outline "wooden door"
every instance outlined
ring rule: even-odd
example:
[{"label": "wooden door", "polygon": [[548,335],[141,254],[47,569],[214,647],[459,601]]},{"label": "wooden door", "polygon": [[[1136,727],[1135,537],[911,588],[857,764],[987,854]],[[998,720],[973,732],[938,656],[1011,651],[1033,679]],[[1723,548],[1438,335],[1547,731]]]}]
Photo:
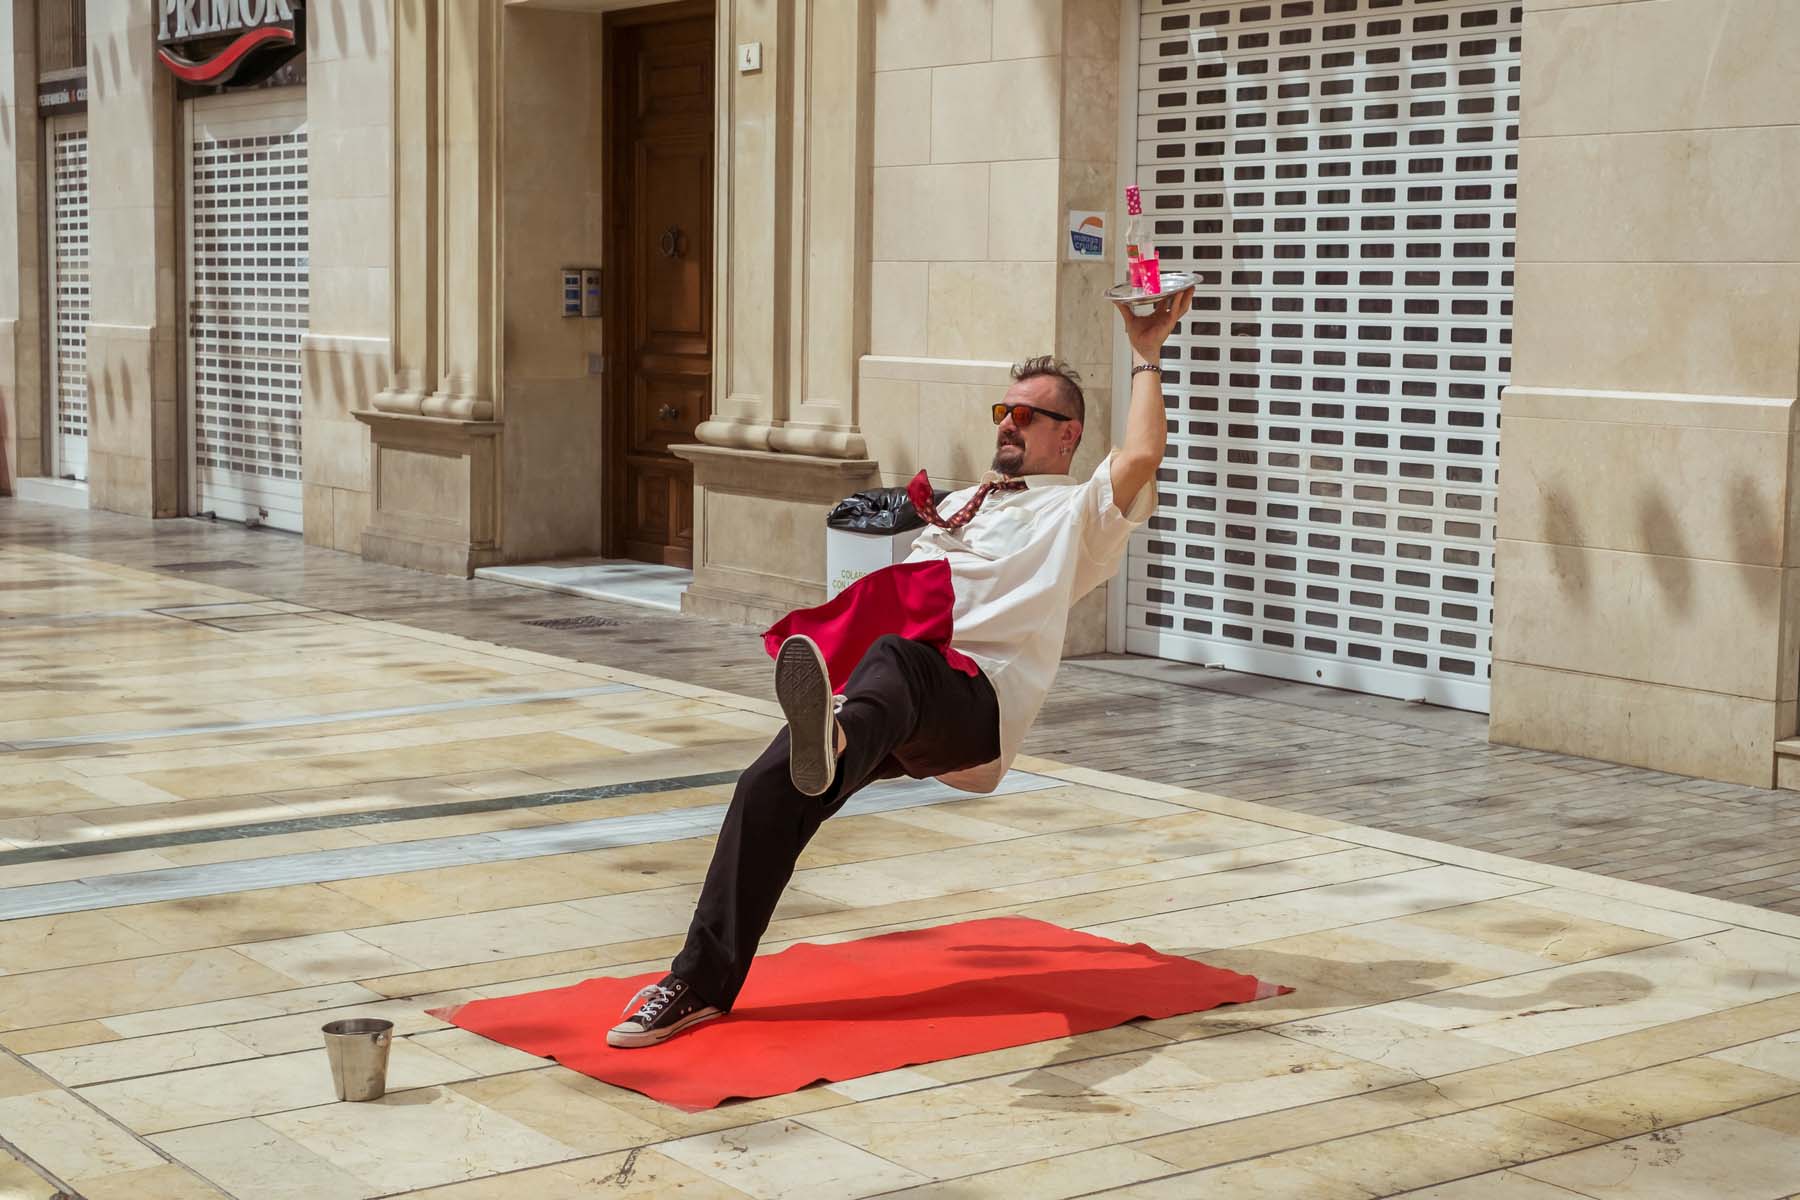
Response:
[{"label": "wooden door", "polygon": [[693,486],[691,465],[670,453],[670,446],[694,442],[695,429],[710,411],[712,336],[713,95],[714,65],[712,5],[678,4],[612,14],[606,23],[610,170],[607,313],[609,352],[609,554],[682,567],[692,566]]}]

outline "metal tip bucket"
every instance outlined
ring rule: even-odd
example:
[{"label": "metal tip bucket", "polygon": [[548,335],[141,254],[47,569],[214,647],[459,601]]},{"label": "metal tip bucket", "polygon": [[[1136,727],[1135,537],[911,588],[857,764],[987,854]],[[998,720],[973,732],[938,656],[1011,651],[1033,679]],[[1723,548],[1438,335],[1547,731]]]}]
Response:
[{"label": "metal tip bucket", "polygon": [[385,1093],[387,1068],[394,1024],[388,1020],[361,1018],[334,1021],[322,1027],[337,1096],[340,1101],[366,1101],[378,1099]]}]

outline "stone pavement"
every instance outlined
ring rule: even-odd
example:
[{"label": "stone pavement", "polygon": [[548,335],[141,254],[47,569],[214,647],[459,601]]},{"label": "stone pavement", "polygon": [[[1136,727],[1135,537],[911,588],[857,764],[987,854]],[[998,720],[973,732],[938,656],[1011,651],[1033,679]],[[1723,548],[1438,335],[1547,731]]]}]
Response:
[{"label": "stone pavement", "polygon": [[[1176,664],[1119,657],[1068,663],[1026,750],[1061,760],[1434,840],[1800,914],[1800,793],[1758,790],[1487,744],[1483,717]],[[356,557],[305,547],[293,536],[189,520],[151,522],[0,500],[0,545],[33,546],[149,570],[186,565],[175,574],[304,604],[594,663],[646,671],[748,696],[772,696],[767,660],[752,630],[482,581],[453,580],[364,563]],[[545,628],[529,622],[585,617],[597,623],[578,629]]]},{"label": "stone pavement", "polygon": [[[446,1026],[426,1008],[660,967],[678,945],[731,777],[778,723],[755,655],[710,656],[742,633],[561,598],[388,571],[263,534],[0,506],[0,1181],[47,1189],[4,1165],[11,1149],[87,1200],[277,1200],[835,1197],[1433,1197],[1439,1200],[1788,1197],[1800,1186],[1800,917],[1382,830],[1254,801],[1289,769],[1322,807],[1419,783],[1426,762],[1455,772],[1478,750],[1462,717],[1297,692],[1249,697],[1078,667],[1037,747],[994,797],[900,781],[866,793],[810,846],[766,948],[1011,912],[1199,958],[1296,987],[1273,1000],[906,1069],[689,1116]],[[368,1106],[333,1103],[317,1026],[341,1015],[385,1015],[398,1024],[389,1097]],[[1095,769],[1103,729],[1106,753],[1148,760],[1173,732],[1206,743],[1157,760],[1163,773],[1216,770],[1228,746],[1240,773],[1198,789]],[[1580,765],[1492,750],[1489,770],[1580,774]],[[1705,808],[1721,797],[1633,777],[1628,784]],[[572,614],[618,621],[581,634],[523,623]],[[589,644],[636,656],[637,670],[565,652]],[[1318,746],[1334,744],[1353,766],[1324,777]],[[1191,724],[1154,727],[1151,713],[1192,707]]]}]

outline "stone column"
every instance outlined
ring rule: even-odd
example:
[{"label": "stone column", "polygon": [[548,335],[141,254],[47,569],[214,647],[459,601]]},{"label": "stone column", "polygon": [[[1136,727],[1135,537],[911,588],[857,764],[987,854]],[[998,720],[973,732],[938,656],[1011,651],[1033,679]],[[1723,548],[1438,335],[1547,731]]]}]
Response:
[{"label": "stone column", "polygon": [[[712,418],[697,427],[696,436],[702,444],[743,449],[768,449],[770,429],[786,409],[781,396],[789,375],[786,354],[791,243],[790,204],[791,198],[794,25],[793,4],[721,0],[717,7],[715,185],[715,398]],[[762,65],[756,72],[740,73],[735,66],[735,46],[755,41],[762,45]]]},{"label": "stone column", "polygon": [[789,226],[793,229],[788,258],[787,388],[779,400],[769,445],[775,450],[830,458],[864,459],[867,449],[857,427],[857,362],[867,352],[869,316],[868,261],[870,202],[867,184],[871,148],[873,23],[873,0],[809,0],[798,7],[792,58],[795,65]]},{"label": "stone column", "polygon": [[88,121],[89,157],[92,167],[89,212],[91,316],[86,340],[90,429],[88,464],[91,507],[148,517],[175,516],[182,510],[177,404],[180,352],[177,322],[176,160],[180,150],[176,133],[173,77],[156,61],[155,49],[156,5],[90,0],[88,7],[90,90]]},{"label": "stone column", "polygon": [[309,329],[302,342],[304,415],[302,427],[306,541],[311,544],[358,553],[370,516],[372,457],[369,430],[352,415],[370,406],[392,378],[393,244],[397,231],[393,203],[392,24],[388,0],[367,0],[355,10],[315,5],[307,14],[307,80],[310,210],[312,229]]},{"label": "stone column", "polygon": [[503,7],[488,0],[394,0],[394,139],[395,143],[393,381],[358,418],[370,427],[373,446],[372,512],[361,543],[366,558],[464,576],[499,559],[499,309],[497,287],[499,42]]},{"label": "stone column", "polygon": [[42,180],[39,161],[40,129],[36,113],[35,0],[0,0],[0,44],[12,50],[0,59],[0,495],[13,495],[17,478],[40,475],[44,469],[43,388],[40,351],[42,294],[40,273]]},{"label": "stone column", "polygon": [[[1779,743],[1794,734],[1800,663],[1800,430],[1794,417],[1800,370],[1800,228],[1793,201],[1800,183],[1800,7],[1787,0],[1675,0],[1580,5],[1528,0],[1525,28],[1513,383],[1503,395],[1491,739],[1760,786],[1776,781]],[[1782,782],[1800,784],[1786,764]]]},{"label": "stone column", "polygon": [[[701,444],[675,449],[695,467],[695,582],[684,595],[685,611],[754,623],[824,598],[824,515],[839,498],[875,482],[876,472],[857,427],[857,363],[868,344],[867,246],[870,207],[867,189],[874,0],[719,0],[718,23],[714,411],[695,433]],[[735,47],[760,41],[762,68],[749,74],[737,71]]]}]

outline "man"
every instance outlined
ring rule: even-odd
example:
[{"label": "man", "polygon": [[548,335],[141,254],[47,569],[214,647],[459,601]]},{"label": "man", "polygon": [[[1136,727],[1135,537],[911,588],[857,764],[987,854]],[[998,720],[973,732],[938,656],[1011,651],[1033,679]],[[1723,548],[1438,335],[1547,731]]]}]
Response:
[{"label": "man", "polygon": [[[799,855],[818,827],[863,785],[900,775],[934,777],[970,792],[990,792],[1000,783],[1051,687],[1072,603],[1116,574],[1130,534],[1147,520],[1156,503],[1154,481],[1165,449],[1166,421],[1158,364],[1162,345],[1191,304],[1191,290],[1159,303],[1148,317],[1120,307],[1134,355],[1130,405],[1123,440],[1084,484],[1067,475],[1082,437],[1086,405],[1075,373],[1045,357],[1014,367],[1014,382],[992,414],[998,426],[992,470],[982,487],[948,496],[940,516],[922,472],[910,492],[929,523],[906,563],[878,573],[822,608],[793,614],[776,629],[788,633],[777,654],[776,691],[789,724],[738,781],[684,947],[661,982],[641,990],[607,1038],[611,1047],[647,1047],[731,1009]],[[843,664],[848,680],[836,695],[831,657]]]}]

